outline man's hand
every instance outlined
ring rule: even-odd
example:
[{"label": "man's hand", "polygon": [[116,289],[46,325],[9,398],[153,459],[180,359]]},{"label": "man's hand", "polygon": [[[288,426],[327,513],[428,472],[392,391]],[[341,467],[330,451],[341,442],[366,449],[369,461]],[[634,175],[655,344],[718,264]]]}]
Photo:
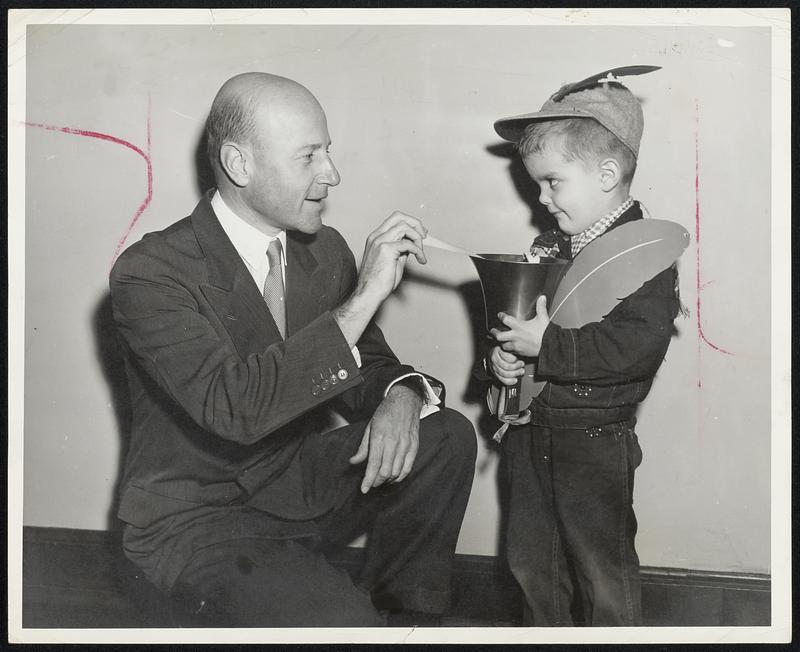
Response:
[{"label": "man's hand", "polygon": [[368,236],[359,274],[356,294],[372,293],[382,301],[395,289],[401,280],[408,254],[414,254],[420,264],[427,262],[423,249],[423,239],[427,234],[427,230],[419,219],[396,211]]},{"label": "man's hand", "polygon": [[517,319],[504,313],[498,313],[498,318],[510,330],[502,331],[492,328],[491,333],[503,350],[521,356],[527,356],[531,357],[539,355],[543,334],[550,321],[546,306],[547,298],[543,295],[536,300],[536,315],[533,319],[526,321]]},{"label": "man's hand", "polygon": [[495,346],[492,350],[487,360],[488,369],[502,384],[510,386],[515,384],[525,372],[525,363],[514,354],[502,350],[501,346]]},{"label": "man's hand", "polygon": [[420,414],[422,400],[413,389],[395,384],[378,407],[366,428],[358,451],[349,460],[351,464],[358,464],[367,459],[366,471],[361,485],[361,492],[366,494],[369,490],[386,482],[400,482],[410,473],[418,450]]},{"label": "man's hand", "polygon": [[422,265],[427,262],[423,249],[422,241],[427,234],[427,230],[418,218],[396,211],[367,237],[367,240],[356,287],[351,297],[332,313],[349,345],[353,347],[382,303],[400,282],[408,256],[412,253]]}]

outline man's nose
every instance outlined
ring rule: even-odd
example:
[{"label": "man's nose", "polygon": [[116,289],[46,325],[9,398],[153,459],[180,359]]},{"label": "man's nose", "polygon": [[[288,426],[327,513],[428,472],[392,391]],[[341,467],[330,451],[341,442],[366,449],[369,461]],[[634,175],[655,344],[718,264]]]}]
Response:
[{"label": "man's nose", "polygon": [[326,160],[325,166],[320,175],[320,183],[323,183],[329,186],[337,186],[340,182],[340,175],[332,160],[328,157]]},{"label": "man's nose", "polygon": [[547,206],[551,203],[551,200],[549,195],[546,191],[542,189],[539,194],[539,201],[542,205]]}]

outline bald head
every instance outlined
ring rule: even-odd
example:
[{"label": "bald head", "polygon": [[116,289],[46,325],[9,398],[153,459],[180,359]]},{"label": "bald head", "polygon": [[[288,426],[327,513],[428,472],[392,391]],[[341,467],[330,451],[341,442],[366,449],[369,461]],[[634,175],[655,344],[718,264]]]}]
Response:
[{"label": "bald head", "polygon": [[223,85],[213,102],[207,123],[208,153],[213,167],[218,192],[228,207],[240,218],[270,236],[281,230],[296,230],[306,233],[314,233],[322,227],[321,215],[328,188],[338,185],[340,178],[330,156],[331,142],[324,111],[312,94],[303,86],[289,79],[265,73],[246,73],[232,78]]},{"label": "bald head", "polygon": [[285,110],[300,110],[311,107],[315,110],[321,110],[315,97],[302,85],[290,79],[262,72],[250,72],[235,76],[225,82],[218,92],[213,102],[206,125],[207,145],[207,153],[216,176],[220,171],[219,159],[220,149],[225,142],[251,145],[255,147],[266,144],[260,142],[256,119],[259,112],[277,112]]}]

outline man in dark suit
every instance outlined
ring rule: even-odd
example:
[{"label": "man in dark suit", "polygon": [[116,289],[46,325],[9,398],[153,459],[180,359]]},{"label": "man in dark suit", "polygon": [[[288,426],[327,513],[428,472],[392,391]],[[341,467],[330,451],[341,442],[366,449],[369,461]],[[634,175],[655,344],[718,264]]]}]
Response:
[{"label": "man in dark suit", "polygon": [[[114,266],[110,280],[114,317],[124,341],[133,412],[132,436],[123,474],[119,509],[125,553],[153,583],[197,612],[215,612],[214,624],[237,626],[361,626],[385,624],[378,608],[437,614],[448,606],[451,562],[473,478],[476,447],[473,427],[461,414],[441,406],[428,378],[397,362],[372,317],[399,282],[409,254],[424,264],[424,225],[411,216],[395,212],[369,236],[358,274],[352,253],[336,230],[321,224],[322,202],[340,179],[329,153],[330,140],[324,112],[309,90],[290,80],[262,73],[246,73],[225,82],[214,101],[207,124],[209,154],[218,187],[188,217],[126,249]],[[365,530],[368,534],[365,566],[355,582],[328,562],[325,553],[331,546],[344,545]],[[348,415],[350,424],[331,429],[330,406]]]}]

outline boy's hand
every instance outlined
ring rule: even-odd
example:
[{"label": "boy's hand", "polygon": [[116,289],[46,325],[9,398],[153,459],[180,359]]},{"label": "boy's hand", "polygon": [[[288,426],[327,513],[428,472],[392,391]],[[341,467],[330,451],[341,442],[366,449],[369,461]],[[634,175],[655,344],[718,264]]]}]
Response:
[{"label": "boy's hand", "polygon": [[539,355],[543,334],[550,321],[546,306],[547,298],[542,294],[536,301],[536,315],[533,319],[526,321],[517,319],[504,313],[498,313],[498,318],[510,330],[502,331],[493,328],[490,333],[500,345],[504,351],[514,353],[519,356],[526,356],[533,357]]},{"label": "boy's hand", "polygon": [[513,354],[502,350],[499,346],[495,346],[492,350],[487,362],[488,369],[502,384],[510,386],[515,384],[520,376],[524,375],[524,362]]}]

